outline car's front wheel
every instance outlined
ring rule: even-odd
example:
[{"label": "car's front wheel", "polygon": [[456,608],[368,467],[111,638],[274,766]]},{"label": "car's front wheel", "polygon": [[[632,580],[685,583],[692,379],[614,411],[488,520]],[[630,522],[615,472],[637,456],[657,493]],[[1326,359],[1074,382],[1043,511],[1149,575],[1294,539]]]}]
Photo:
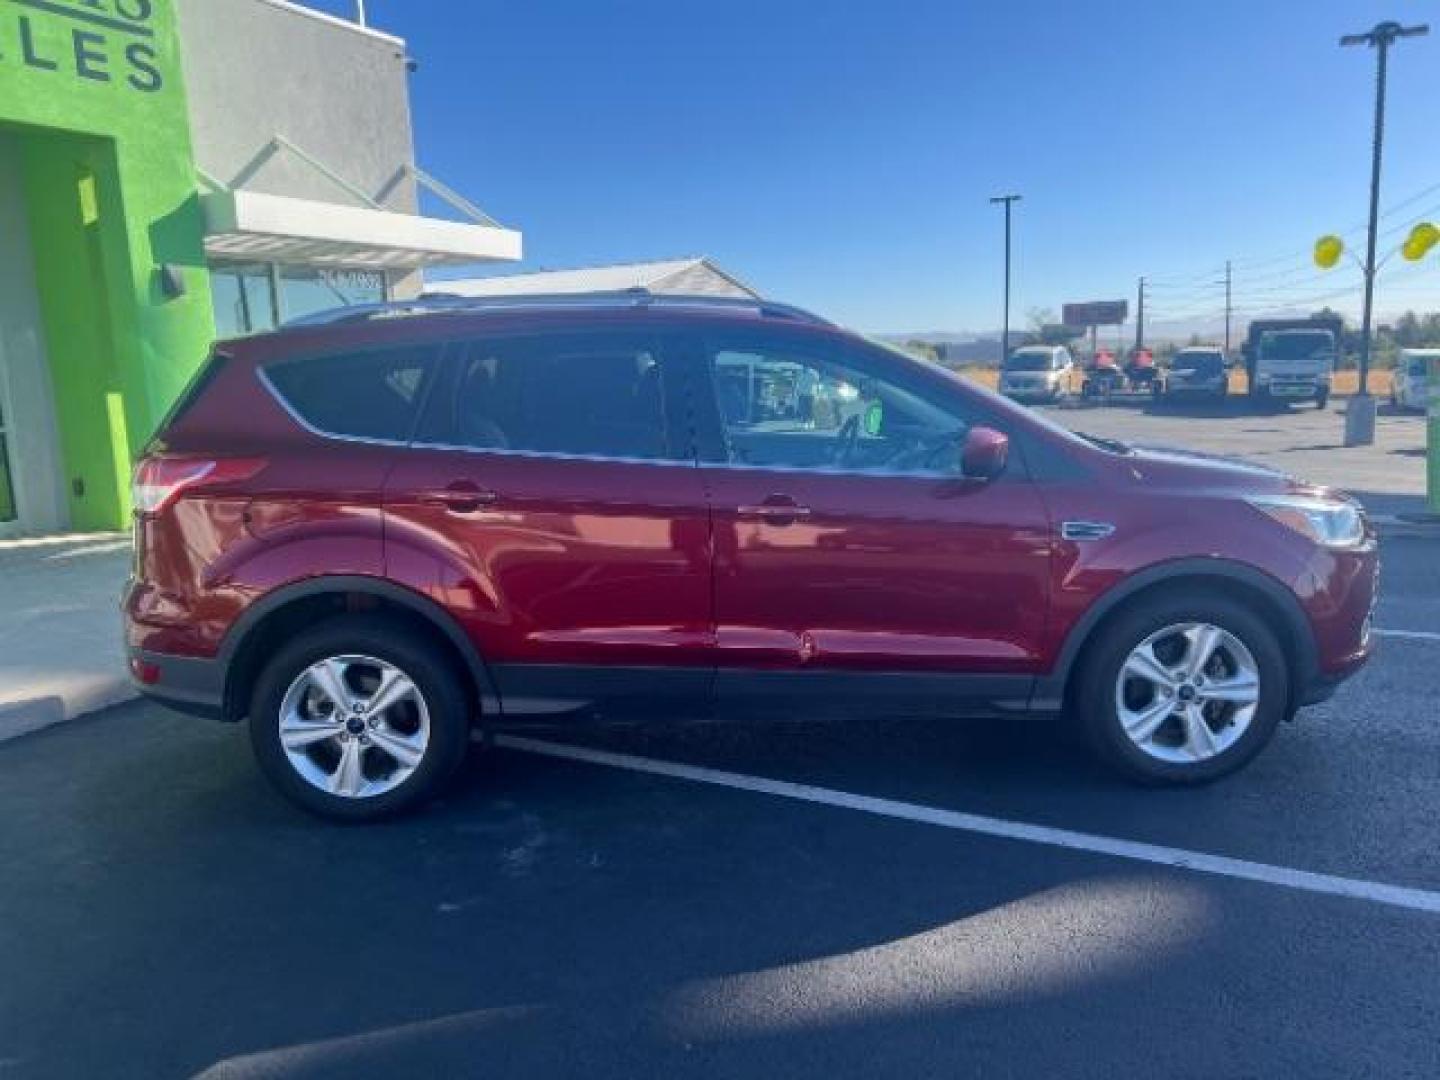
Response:
[{"label": "car's front wheel", "polygon": [[1241,767],[1266,745],[1289,706],[1289,676],[1284,654],[1274,633],[1249,607],[1228,598],[1178,592],[1138,601],[1103,626],[1083,665],[1075,699],[1091,743],[1101,758],[1131,778],[1146,783],[1198,783],[1216,779]]},{"label": "car's front wheel", "polygon": [[425,639],[383,619],[358,616],[327,621],[296,637],[266,665],[253,691],[249,722],[253,750],[264,774],[282,793],[305,809],[337,820],[369,820],[395,814],[438,792],[463,760],[468,742],[470,716],[462,684],[444,655]]}]

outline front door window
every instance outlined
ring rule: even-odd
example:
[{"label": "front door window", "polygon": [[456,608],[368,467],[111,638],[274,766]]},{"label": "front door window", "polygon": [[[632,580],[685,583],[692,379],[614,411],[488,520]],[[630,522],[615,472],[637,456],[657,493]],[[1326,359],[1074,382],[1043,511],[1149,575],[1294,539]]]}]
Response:
[{"label": "front door window", "polygon": [[724,454],[730,464],[756,467],[941,476],[958,474],[958,448],[970,426],[967,419],[886,377],[834,358],[759,347],[714,350],[711,369],[723,431]]}]

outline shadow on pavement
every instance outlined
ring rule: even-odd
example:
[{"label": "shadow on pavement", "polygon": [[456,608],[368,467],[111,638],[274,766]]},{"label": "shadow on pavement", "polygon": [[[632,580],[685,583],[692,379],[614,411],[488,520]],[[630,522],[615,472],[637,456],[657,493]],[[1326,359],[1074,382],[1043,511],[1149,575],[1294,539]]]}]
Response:
[{"label": "shadow on pavement", "polygon": [[[0,797],[0,908],[17,932],[0,936],[0,1053],[13,1075],[273,1077],[815,1075],[1229,1075],[1242,1045],[1248,1068],[1317,1074],[1342,1062],[1384,1068],[1434,1050],[1413,985],[1434,975],[1430,959],[1397,944],[1414,928],[1399,916],[1371,920],[1364,935],[1339,933],[1327,904],[1253,888],[1230,901],[1212,880],[760,796],[508,752],[478,755],[452,795],[418,816],[372,828],[331,826],[300,815],[260,783],[241,732],[131,705],[5,746],[7,783]],[[878,720],[832,732],[833,750],[816,746],[816,723],[685,728],[707,755],[731,742],[734,755],[763,749],[772,761],[820,753],[883,777],[907,769],[960,786],[1025,787],[1054,801],[1118,791],[1044,725],[967,723],[947,728]],[[1345,980],[1310,980],[1316,940]],[[1389,1041],[1352,1048],[1348,1033],[1384,1023]],[[1373,979],[1364,995],[1328,994],[1360,972]],[[626,747],[636,753],[666,737],[631,727]],[[1137,1000],[1166,1023],[1136,1024]],[[1394,950],[1377,975],[1373,960],[1381,944]],[[1191,807],[1234,798],[1214,788]]]}]

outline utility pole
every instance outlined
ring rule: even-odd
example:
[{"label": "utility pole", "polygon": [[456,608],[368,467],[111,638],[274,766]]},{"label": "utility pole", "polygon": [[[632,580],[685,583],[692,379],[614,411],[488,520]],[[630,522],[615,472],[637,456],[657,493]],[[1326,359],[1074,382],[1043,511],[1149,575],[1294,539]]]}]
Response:
[{"label": "utility pole", "polygon": [[1142,275],[1138,280],[1137,295],[1137,315],[1135,349],[1137,352],[1143,348],[1144,342],[1145,287],[1146,281]]},{"label": "utility pole", "polygon": [[1009,355],[1008,341],[1009,337],[1011,261],[1011,224],[1012,204],[1021,200],[1021,196],[1017,194],[1008,194],[990,198],[991,204],[1004,204],[1005,239],[1004,244],[1004,293],[1001,365],[1003,366]]},{"label": "utility pole", "polygon": [[1225,316],[1224,349],[1227,363],[1228,363],[1231,346],[1232,302],[1232,262],[1228,259],[1225,265]]},{"label": "utility pole", "polygon": [[1379,23],[1368,32],[1343,36],[1340,41],[1341,46],[1365,45],[1374,48],[1377,56],[1375,105],[1365,281],[1362,319],[1359,393],[1347,407],[1345,445],[1373,444],[1376,406],[1369,394],[1368,380],[1371,352],[1372,322],[1379,195],[1381,176],[1388,53],[1390,46],[1400,38],[1428,34],[1428,25],[1403,26],[1392,21]]},{"label": "utility pole", "polygon": [[355,0],[356,16],[357,24],[363,27],[367,25],[367,17],[365,4],[366,0]]}]

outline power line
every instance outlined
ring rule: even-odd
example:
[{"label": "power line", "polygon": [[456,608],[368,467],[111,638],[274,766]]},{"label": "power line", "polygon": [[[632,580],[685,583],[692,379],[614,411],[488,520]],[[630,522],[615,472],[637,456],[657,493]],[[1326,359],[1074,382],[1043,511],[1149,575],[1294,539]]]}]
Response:
[{"label": "power line", "polygon": [[[1237,272],[1272,266],[1289,261],[1305,262],[1311,258],[1311,249],[1307,247],[1289,251],[1283,254],[1264,257],[1240,257],[1232,260],[1233,269]],[[1172,285],[1183,286],[1223,272],[1223,267],[1217,266],[1212,269],[1197,273],[1182,272],[1176,277],[1147,280],[1147,286],[1168,287]],[[1433,194],[1440,191],[1440,181],[1429,185],[1409,195],[1405,199],[1393,204],[1379,215],[1380,219],[1387,219]],[[1368,224],[1363,221],[1337,235],[1348,236],[1363,232]],[[1410,224],[1432,214],[1440,213],[1440,205],[1435,205],[1415,216]]]}]

